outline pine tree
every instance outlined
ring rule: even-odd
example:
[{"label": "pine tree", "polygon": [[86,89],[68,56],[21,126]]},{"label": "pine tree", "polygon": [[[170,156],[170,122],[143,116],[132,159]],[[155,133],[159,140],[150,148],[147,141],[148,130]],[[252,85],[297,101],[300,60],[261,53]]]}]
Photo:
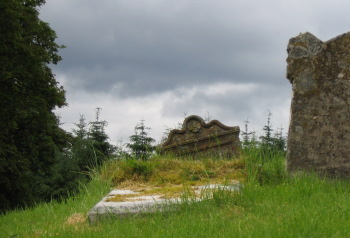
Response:
[{"label": "pine tree", "polygon": [[86,172],[90,170],[95,164],[95,155],[93,145],[93,141],[88,138],[88,125],[86,122],[85,116],[84,115],[80,115],[79,123],[75,123],[77,129],[73,129],[73,139],[71,152],[70,156],[75,163],[77,164],[78,168],[78,172]]},{"label": "pine tree", "polygon": [[0,0],[0,121],[0,211],[10,208],[39,201],[43,199],[49,200],[54,192],[50,180],[54,175],[54,167],[58,161],[57,155],[66,146],[67,134],[59,126],[59,120],[53,111],[56,107],[61,107],[65,105],[65,90],[59,86],[48,64],[55,64],[62,59],[57,53],[59,49],[63,47],[55,42],[56,36],[55,32],[50,28],[49,24],[39,20],[38,8],[46,2],[42,0],[29,1],[25,0]]},{"label": "pine tree", "polygon": [[78,129],[73,129],[73,133],[74,133],[76,138],[82,139],[86,139],[87,137],[87,133],[88,133],[87,129],[87,125],[86,120],[84,115],[80,115],[79,122],[80,123],[74,123],[77,128],[78,126]]},{"label": "pine tree", "polygon": [[115,146],[114,146],[108,142],[109,138],[105,131],[105,127],[107,126],[107,122],[105,120],[101,121],[100,119],[100,115],[102,110],[101,108],[96,108],[95,119],[96,120],[89,123],[90,127],[88,132],[87,134],[88,138],[92,143],[93,149],[98,153],[96,153],[97,165],[103,164],[102,163],[102,162],[109,158],[115,151],[116,150]]},{"label": "pine tree", "polygon": [[273,146],[274,146],[275,149],[279,151],[285,151],[286,143],[286,139],[283,135],[283,129],[285,129],[281,127],[279,128],[278,128],[276,133],[275,133]]},{"label": "pine tree", "polygon": [[243,146],[245,147],[249,145],[250,143],[251,145],[250,137],[253,133],[248,131],[248,124],[250,123],[248,119],[244,121],[245,123],[245,129],[242,133],[243,139]]},{"label": "pine tree", "polygon": [[267,125],[264,126],[263,130],[265,131],[265,135],[260,137],[261,141],[261,145],[263,149],[273,150],[275,152],[283,152],[285,151],[286,139],[283,135],[283,129],[282,127],[276,130],[278,131],[273,135],[272,136],[273,131],[271,123],[271,116],[272,114],[269,110],[267,116]]},{"label": "pine tree", "polygon": [[136,125],[135,130],[135,134],[131,136],[130,137],[130,141],[132,142],[127,144],[127,147],[131,149],[133,155],[138,159],[147,160],[152,153],[155,149],[155,148],[156,147],[151,144],[156,141],[153,138],[149,137],[147,131],[151,129],[150,128],[145,126],[144,121],[145,120],[141,120],[141,122]]},{"label": "pine tree", "polygon": [[271,123],[271,117],[272,113],[268,110],[267,119],[267,125],[264,126],[263,130],[265,131],[265,135],[260,137],[261,141],[263,147],[270,148],[273,143],[272,134],[273,131]]}]

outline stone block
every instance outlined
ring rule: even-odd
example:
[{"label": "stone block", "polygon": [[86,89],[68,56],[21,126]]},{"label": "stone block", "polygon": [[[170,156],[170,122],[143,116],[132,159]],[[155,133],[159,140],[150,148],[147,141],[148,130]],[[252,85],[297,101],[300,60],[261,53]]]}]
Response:
[{"label": "stone block", "polygon": [[[120,219],[129,217],[135,215],[142,215],[150,213],[173,211],[176,209],[176,204],[180,204],[185,201],[182,197],[165,198],[163,194],[143,195],[135,189],[134,190],[122,189],[114,189],[91,209],[88,214],[89,224],[94,225],[106,219]],[[197,202],[206,199],[211,199],[214,192],[218,191],[239,192],[242,186],[240,182],[234,181],[228,185],[212,184],[190,187],[194,192],[194,197],[188,197],[190,202]],[[125,195],[125,199],[114,201],[112,199],[117,195]]]}]

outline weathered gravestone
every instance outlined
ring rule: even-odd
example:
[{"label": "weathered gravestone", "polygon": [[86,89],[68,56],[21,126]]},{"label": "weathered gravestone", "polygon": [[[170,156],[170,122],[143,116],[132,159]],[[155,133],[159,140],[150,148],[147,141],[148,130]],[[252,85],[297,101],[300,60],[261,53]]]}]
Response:
[{"label": "weathered gravestone", "polygon": [[288,58],[287,77],[292,84],[293,92],[293,97],[291,107],[291,119],[289,131],[287,158],[287,169],[292,172],[300,170],[312,170],[330,176],[339,176],[341,177],[350,175],[350,32],[339,36],[326,42],[322,42],[310,33],[301,34],[294,38],[290,39],[288,47]]},{"label": "weathered gravestone", "polygon": [[[213,199],[214,193],[222,191],[229,192],[240,192],[242,185],[239,181],[231,181],[232,183],[226,185],[216,184],[210,184],[199,186],[192,186],[188,188],[194,193],[188,197],[188,195],[182,194],[178,194],[178,197],[166,198],[165,194],[160,194],[157,192],[154,194],[142,195],[141,191],[145,191],[145,188],[129,190],[127,189],[114,189],[91,209],[88,214],[88,218],[91,225],[95,224],[106,219],[120,218],[156,212],[161,212],[174,211],[177,207],[172,205],[180,204],[184,202],[198,202],[207,199]],[[114,198],[118,198],[115,202]],[[183,198],[187,196],[187,199]]]},{"label": "weathered gravestone", "polygon": [[170,132],[167,140],[162,145],[162,152],[167,153],[173,153],[177,155],[193,155],[199,153],[203,153],[224,156],[234,156],[238,154],[241,144],[240,145],[239,134],[240,130],[238,126],[232,127],[227,126],[216,120],[213,120],[207,123],[199,116],[192,115],[186,118],[183,123],[181,130],[175,129]]}]

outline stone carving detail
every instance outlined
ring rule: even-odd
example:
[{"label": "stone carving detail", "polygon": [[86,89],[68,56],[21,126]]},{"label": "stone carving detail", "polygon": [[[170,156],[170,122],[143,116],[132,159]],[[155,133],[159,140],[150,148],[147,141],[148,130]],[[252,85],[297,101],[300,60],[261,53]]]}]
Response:
[{"label": "stone carving detail", "polygon": [[207,123],[199,116],[193,115],[186,118],[183,123],[181,130],[175,129],[170,132],[167,140],[162,145],[162,153],[173,153],[177,155],[187,155],[202,152],[212,154],[228,156],[238,155],[237,154],[240,148],[239,134],[240,130],[238,126],[232,127],[226,126],[217,120],[213,120]]},{"label": "stone carving detail", "polygon": [[191,120],[187,122],[187,129],[191,132],[196,133],[194,132],[199,132],[200,128],[201,128],[201,124],[200,121],[196,120]]},{"label": "stone carving detail", "polygon": [[289,132],[287,158],[287,170],[292,172],[300,170],[313,170],[321,174],[332,176],[350,176],[350,32],[339,36],[326,42],[322,42],[310,33],[305,33],[291,39],[288,46],[287,71],[287,77],[292,85],[293,93],[293,97],[291,105],[291,118]]}]

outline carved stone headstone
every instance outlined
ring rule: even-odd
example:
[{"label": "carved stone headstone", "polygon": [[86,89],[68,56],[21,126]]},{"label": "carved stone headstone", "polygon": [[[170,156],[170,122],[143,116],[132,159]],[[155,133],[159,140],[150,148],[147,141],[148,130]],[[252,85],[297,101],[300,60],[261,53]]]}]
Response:
[{"label": "carved stone headstone", "polygon": [[203,153],[227,156],[234,156],[239,152],[240,146],[239,134],[240,130],[238,126],[232,127],[226,126],[217,120],[213,120],[207,123],[199,116],[192,115],[186,118],[183,123],[181,130],[175,129],[170,132],[167,140],[162,145],[162,151],[166,153],[169,152],[178,155],[185,155],[199,153]]},{"label": "carved stone headstone", "polygon": [[291,107],[291,118],[289,132],[287,158],[287,170],[292,172],[299,170],[312,170],[330,176],[350,176],[350,32],[339,36],[326,42],[322,42],[310,33],[301,34],[294,38],[290,39],[288,47],[288,58],[287,77],[292,84],[293,92],[293,97]]}]

